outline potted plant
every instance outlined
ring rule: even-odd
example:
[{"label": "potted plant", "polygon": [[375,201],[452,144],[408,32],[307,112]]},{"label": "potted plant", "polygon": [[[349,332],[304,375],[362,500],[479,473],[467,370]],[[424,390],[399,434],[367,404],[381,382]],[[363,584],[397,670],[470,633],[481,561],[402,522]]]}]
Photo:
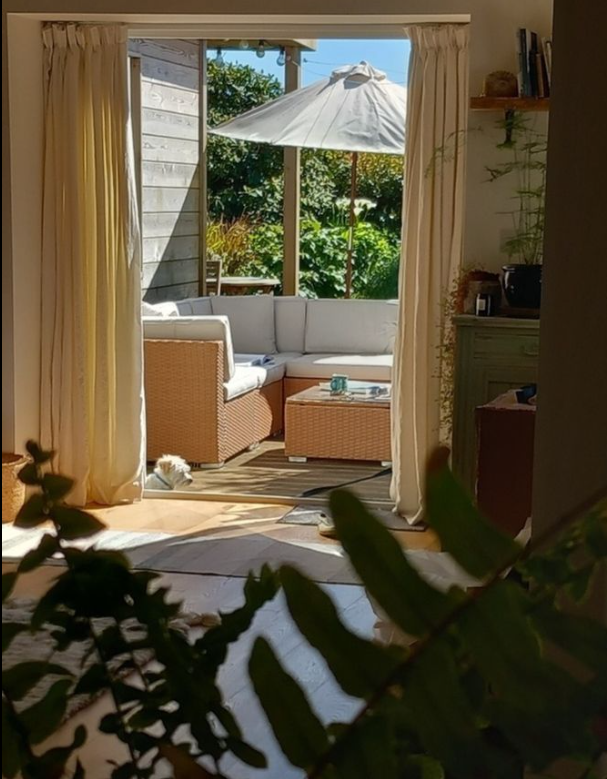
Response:
[{"label": "potted plant", "polygon": [[505,177],[513,177],[516,182],[513,197],[517,205],[507,213],[511,216],[514,228],[512,236],[504,243],[504,250],[511,261],[503,267],[503,289],[508,304],[514,308],[538,309],[540,305],[544,230],[544,213],[546,170],[546,136],[531,128],[526,118],[514,111],[505,121],[507,139],[497,147],[509,152],[509,160],[492,167],[486,166],[490,181],[496,181]]}]

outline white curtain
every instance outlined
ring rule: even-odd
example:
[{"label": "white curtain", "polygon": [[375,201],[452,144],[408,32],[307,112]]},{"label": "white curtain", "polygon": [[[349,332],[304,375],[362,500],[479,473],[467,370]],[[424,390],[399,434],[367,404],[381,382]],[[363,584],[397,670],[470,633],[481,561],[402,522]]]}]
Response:
[{"label": "white curtain", "polygon": [[[399,285],[399,321],[395,350],[392,421],[393,474],[391,492],[397,511],[414,523],[424,514],[421,504],[426,458],[439,439],[440,423],[440,371],[439,348],[447,324],[442,314],[442,302],[462,262],[465,157],[464,142],[468,113],[468,27],[464,25],[418,26],[406,28],[411,44],[407,106],[402,255]],[[436,154],[438,150],[447,148],[449,153]]]},{"label": "white curtain", "polygon": [[129,123],[127,36],[124,26],[53,25],[43,29],[46,78],[46,111],[44,161],[42,289],[41,439],[44,446],[57,450],[56,469],[77,479],[69,502],[81,505],[88,501],[110,504],[141,498],[143,482],[144,446],[140,266],[140,248]]}]

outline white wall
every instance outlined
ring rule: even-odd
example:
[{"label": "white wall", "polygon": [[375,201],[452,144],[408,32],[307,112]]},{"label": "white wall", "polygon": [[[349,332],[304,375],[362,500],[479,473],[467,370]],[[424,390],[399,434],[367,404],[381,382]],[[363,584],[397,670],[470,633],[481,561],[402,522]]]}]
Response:
[{"label": "white wall", "polygon": [[11,139],[11,165],[13,222],[12,226],[14,346],[14,372],[20,383],[15,385],[14,402],[14,434],[18,449],[22,452],[22,443],[32,437],[38,438],[39,424],[40,359],[40,285],[42,176],[43,112],[43,67],[40,22],[26,18],[9,18],[8,53],[11,82],[9,98],[9,112]]},{"label": "white wall", "polygon": [[[63,17],[74,20],[83,17],[81,0],[4,0],[3,5],[3,28],[9,12],[10,128],[13,150],[9,157],[5,123],[3,127],[3,449],[21,448],[26,437],[38,434],[39,338],[39,293],[42,114],[43,106],[41,48],[38,22],[19,14],[32,13],[39,19]],[[428,20],[428,14],[471,14],[471,94],[479,93],[485,73],[499,68],[514,69],[514,32],[517,26],[530,26],[543,33],[551,29],[551,0],[376,0],[372,12],[394,22],[394,15],[420,15],[417,20]],[[499,254],[500,230],[505,221],[494,212],[508,208],[510,191],[483,184],[484,165],[493,162],[495,136],[489,131],[485,136],[469,136],[470,159],[467,192],[466,259],[482,263],[496,269],[505,259]],[[204,17],[200,17],[200,0],[173,0],[171,16],[161,16],[166,7],[163,0],[91,0],[86,4],[87,18],[129,19],[138,22],[162,21],[175,23],[181,14],[189,14],[187,22],[209,22],[209,14],[217,14],[212,20],[225,23],[237,19],[247,23],[264,21],[254,12],[281,15],[276,21],[288,19],[282,0],[233,0],[226,15],[225,0],[206,0]],[[306,0],[305,11],[311,16],[291,18],[309,23],[332,14],[347,14],[347,22],[356,21],[355,13],[368,14],[370,6],[366,0]],[[489,127],[496,117],[475,114],[471,122]],[[9,85],[8,69],[3,50],[3,105]],[[11,323],[10,298],[11,283],[13,289],[14,319]],[[12,182],[7,181],[7,167],[10,163]],[[367,32],[363,23],[360,34],[363,38]],[[14,401],[10,393],[16,387]]]}]

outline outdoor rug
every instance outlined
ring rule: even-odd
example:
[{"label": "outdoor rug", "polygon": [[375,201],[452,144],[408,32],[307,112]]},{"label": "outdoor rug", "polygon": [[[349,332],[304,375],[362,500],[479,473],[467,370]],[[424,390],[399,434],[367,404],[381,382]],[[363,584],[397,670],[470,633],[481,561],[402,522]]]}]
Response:
[{"label": "outdoor rug", "polygon": [[[295,507],[276,521],[283,524],[318,526],[323,531],[332,525],[328,509],[322,510],[301,505]],[[427,529],[427,525],[422,522],[412,525],[404,518],[388,509],[371,507],[372,514],[377,517],[389,530],[407,532],[419,532]]]}]

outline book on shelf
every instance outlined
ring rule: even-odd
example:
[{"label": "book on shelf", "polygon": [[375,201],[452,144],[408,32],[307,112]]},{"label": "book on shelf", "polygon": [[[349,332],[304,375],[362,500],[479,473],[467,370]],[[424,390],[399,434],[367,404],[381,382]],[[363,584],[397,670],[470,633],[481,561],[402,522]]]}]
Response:
[{"label": "book on shelf", "polygon": [[518,28],[515,43],[517,57],[519,97],[545,98],[549,96],[550,90],[551,54],[552,52],[551,39],[545,37],[541,38],[537,33],[526,28]]}]

